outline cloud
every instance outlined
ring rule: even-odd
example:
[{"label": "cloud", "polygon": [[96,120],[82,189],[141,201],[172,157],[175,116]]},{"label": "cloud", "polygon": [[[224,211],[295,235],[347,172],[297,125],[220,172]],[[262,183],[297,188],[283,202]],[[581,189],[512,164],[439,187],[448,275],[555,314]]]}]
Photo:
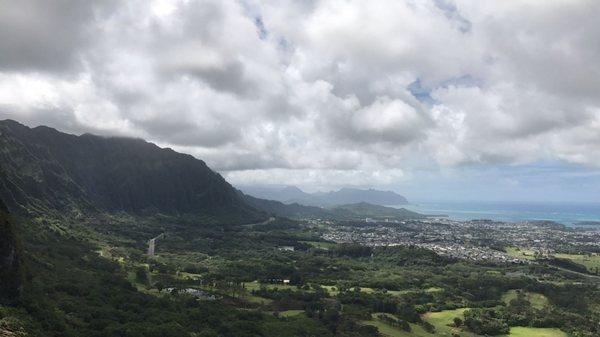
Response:
[{"label": "cloud", "polygon": [[267,169],[258,172],[254,171],[240,170],[232,172],[228,172],[224,177],[229,181],[238,185],[269,185],[276,181],[282,181],[289,185],[302,186],[310,191],[334,189],[339,186],[369,187],[378,186],[385,186],[402,181],[405,177],[405,173],[400,169],[392,169],[368,171],[356,170],[318,170],[314,169],[302,170]]},{"label": "cloud", "polygon": [[214,0],[48,1],[24,0],[16,3],[0,0],[0,116],[33,125],[46,124],[70,132],[85,132],[137,136],[198,156],[236,182],[257,180],[310,185],[380,184],[406,181],[426,168],[439,171],[476,166],[526,165],[538,162],[557,162],[589,168],[600,167],[600,155],[597,145],[600,132],[600,95],[600,30],[596,29],[600,4],[589,1],[562,1],[478,2],[458,0],[402,1],[315,0],[311,1],[218,1]]},{"label": "cloud", "polygon": [[62,0],[54,1],[30,0],[16,1],[1,0],[0,5],[0,65],[0,70],[9,71],[62,71],[75,67],[78,62],[78,51],[92,38],[95,31],[95,20],[99,19],[113,8],[114,2],[105,0],[97,1],[84,1]]}]

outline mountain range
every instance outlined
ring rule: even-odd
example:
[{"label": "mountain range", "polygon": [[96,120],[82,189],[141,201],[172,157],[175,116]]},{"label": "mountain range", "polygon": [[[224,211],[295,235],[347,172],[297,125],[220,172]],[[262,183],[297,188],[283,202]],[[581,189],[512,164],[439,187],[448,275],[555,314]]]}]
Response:
[{"label": "mountain range", "polygon": [[366,218],[372,218],[377,220],[390,219],[398,220],[403,219],[419,219],[427,216],[401,208],[395,208],[372,204],[364,202],[331,206],[327,207],[307,206],[296,203],[286,204],[279,201],[256,198],[249,195],[243,195],[247,203],[270,214],[293,219],[314,218],[344,220],[363,220]]},{"label": "mountain range", "polygon": [[[199,159],[139,139],[66,134],[45,126],[31,128],[11,120],[0,121],[0,317],[0,336],[272,336],[283,336],[275,328],[275,334],[245,334],[246,327],[264,323],[264,331],[271,331],[274,322],[280,324],[273,316],[254,313],[250,316],[238,308],[240,297],[209,302],[174,296],[167,298],[147,294],[151,286],[163,295],[163,279],[169,287],[188,283],[177,277],[181,267],[208,278],[219,274],[214,280],[225,280],[237,273],[248,281],[295,273],[297,269],[269,260],[276,247],[309,247],[303,240],[322,240],[320,236],[306,232],[296,219],[311,218],[346,220],[418,218],[422,215],[405,210],[364,203],[357,203],[326,207],[308,206],[256,198],[237,190]],[[144,254],[150,241],[154,245],[159,237],[160,253],[177,257],[173,262]],[[199,255],[221,264],[208,267],[199,263]],[[330,334],[304,333],[295,335],[330,336]],[[306,317],[308,324],[318,324],[312,318]],[[231,331],[223,335],[214,331]],[[287,329],[287,320],[280,323]]]},{"label": "mountain range", "polygon": [[[79,136],[63,133],[45,126],[31,128],[11,120],[0,121],[0,196],[10,211],[37,214],[44,214],[50,211],[69,212],[77,214],[92,212],[124,212],[134,214],[167,214],[174,215],[191,214],[209,216],[218,222],[239,223],[250,223],[263,221],[270,215],[293,218],[359,219],[376,215],[394,218],[418,218],[422,215],[402,209],[389,208],[370,204],[394,204],[407,203],[405,198],[393,192],[344,188],[336,192],[320,193],[306,193],[297,188],[288,187],[268,193],[256,193],[264,198],[248,195],[234,188],[217,173],[211,170],[203,161],[186,154],[178,153],[168,148],[162,148],[140,139],[117,137],[104,137],[88,134]],[[286,199],[289,203],[282,203],[280,199]]]},{"label": "mountain range", "polygon": [[258,198],[280,201],[287,204],[297,203],[302,205],[328,207],[338,205],[351,204],[364,202],[377,205],[403,205],[408,203],[407,198],[392,191],[383,191],[372,189],[343,188],[339,190],[326,192],[307,193],[294,186],[285,186],[281,187],[275,186],[238,186],[243,192]]},{"label": "mountain range", "polygon": [[141,213],[145,212],[174,214],[191,213],[212,215],[238,222],[252,222],[264,218],[265,214],[248,205],[234,188],[202,161],[188,155],[179,153],[167,148],[163,148],[139,139],[112,137],[103,137],[87,134],[77,136],[63,133],[45,126],[30,128],[11,120],[0,121],[0,198],[4,200],[9,209],[16,211],[43,212],[47,210],[72,211],[99,211]]}]

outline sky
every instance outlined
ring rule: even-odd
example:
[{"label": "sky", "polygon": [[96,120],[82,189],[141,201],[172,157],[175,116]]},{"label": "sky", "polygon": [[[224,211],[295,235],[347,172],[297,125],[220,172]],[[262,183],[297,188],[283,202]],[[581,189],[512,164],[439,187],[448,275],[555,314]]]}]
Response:
[{"label": "sky", "polygon": [[65,132],[138,137],[200,158],[234,185],[296,185],[308,191],[336,189],[345,186],[390,189],[419,200],[505,200],[600,201],[600,2],[595,0],[501,1],[445,0],[402,1],[398,0],[230,0],[108,0],[90,1],[0,0],[0,119],[11,118],[30,126],[47,125]]}]

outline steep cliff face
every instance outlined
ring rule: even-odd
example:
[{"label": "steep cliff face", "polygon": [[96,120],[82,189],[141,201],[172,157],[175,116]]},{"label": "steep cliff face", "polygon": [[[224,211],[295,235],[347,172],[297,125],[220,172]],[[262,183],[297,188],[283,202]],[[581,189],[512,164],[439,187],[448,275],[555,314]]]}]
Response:
[{"label": "steep cliff face", "polygon": [[5,173],[0,179],[0,194],[10,209],[43,210],[47,209],[72,210],[96,209],[109,211],[216,214],[251,221],[261,216],[238,196],[234,188],[202,161],[190,156],[157,146],[139,139],[123,138],[111,138],[88,135],[77,136],[63,133],[47,127],[30,128],[10,120],[0,121],[0,165]]},{"label": "steep cliff face", "polygon": [[13,225],[10,221],[6,207],[0,199],[0,304],[12,304],[16,302],[20,294],[22,286],[21,261],[21,254],[17,242]]}]

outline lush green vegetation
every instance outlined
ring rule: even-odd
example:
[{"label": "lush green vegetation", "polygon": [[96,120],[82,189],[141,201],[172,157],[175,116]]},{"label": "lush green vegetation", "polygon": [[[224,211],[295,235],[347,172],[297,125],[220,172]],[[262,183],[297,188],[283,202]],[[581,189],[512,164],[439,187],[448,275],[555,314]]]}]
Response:
[{"label": "lush green vegetation", "polygon": [[[597,280],[575,257],[549,257],[533,252],[530,258],[542,261],[534,264],[480,264],[441,257],[429,250],[411,246],[372,247],[324,242],[319,234],[325,224],[307,224],[283,218],[271,218],[245,204],[241,196],[202,163],[139,141],[103,140],[92,137],[65,136],[44,128],[34,131],[13,125],[4,128],[0,140],[7,150],[0,165],[9,171],[1,177],[1,194],[9,196],[20,217],[7,221],[5,212],[0,213],[0,261],[12,262],[0,271],[0,335],[53,337],[102,336],[136,337],[281,336],[306,336],[367,337],[382,334],[393,336],[455,336],[502,335],[561,336],[563,331],[573,337],[592,337],[600,335],[600,296]],[[196,203],[226,205],[186,214]],[[105,147],[101,162],[91,154],[97,146]],[[369,229],[365,222],[343,221],[344,225]],[[149,240],[155,238],[155,255],[146,255]],[[524,251],[508,250],[521,256]],[[136,149],[146,156],[133,155]],[[86,181],[86,173],[95,176]],[[103,172],[113,172],[117,179]],[[104,191],[98,186],[111,186]],[[68,159],[72,153],[78,160]]]},{"label": "lush green vegetation", "polygon": [[20,242],[12,222],[8,216],[8,211],[0,199],[0,304],[14,304],[18,299],[22,288],[23,278],[23,274],[21,268],[21,260],[23,252],[21,248]]},{"label": "lush green vegetation", "polygon": [[548,305],[549,303],[548,299],[544,295],[536,293],[524,292],[520,290],[511,290],[502,296],[502,301],[509,305],[512,300],[517,300],[522,292],[526,301],[530,303],[532,308],[541,309]]},{"label": "lush green vegetation", "polygon": [[589,273],[600,274],[600,256],[596,253],[589,253],[587,254],[554,254],[557,258],[569,260],[573,262],[586,267]]},{"label": "lush green vegetation", "polygon": [[505,250],[508,254],[517,258],[528,260],[533,260],[536,258],[534,250],[515,248],[517,247],[506,247]]},{"label": "lush green vegetation", "polygon": [[510,329],[509,337],[567,337],[568,335],[564,332],[558,329],[554,328],[542,328],[520,327],[514,327]]},{"label": "lush green vegetation", "polygon": [[[321,241],[314,232],[292,221],[279,218],[261,225],[245,226],[215,226],[212,222],[198,223],[191,219],[160,216],[140,217],[113,214],[82,218],[24,218],[21,223],[26,242],[27,285],[19,309],[3,309],[3,317],[10,320],[14,331],[23,330],[34,336],[193,336],[272,336],[278,335],[353,336],[376,336],[376,327],[382,333],[394,336],[450,336],[458,332],[462,337],[486,334],[558,333],[562,330],[574,336],[594,336],[598,331],[598,286],[583,278],[541,265],[479,265],[442,258],[427,250],[405,246],[372,248],[355,245],[327,244],[327,251],[310,243]],[[165,289],[198,289],[215,296],[216,300],[201,300]],[[156,256],[146,257],[147,240],[162,234],[156,242]]]}]

